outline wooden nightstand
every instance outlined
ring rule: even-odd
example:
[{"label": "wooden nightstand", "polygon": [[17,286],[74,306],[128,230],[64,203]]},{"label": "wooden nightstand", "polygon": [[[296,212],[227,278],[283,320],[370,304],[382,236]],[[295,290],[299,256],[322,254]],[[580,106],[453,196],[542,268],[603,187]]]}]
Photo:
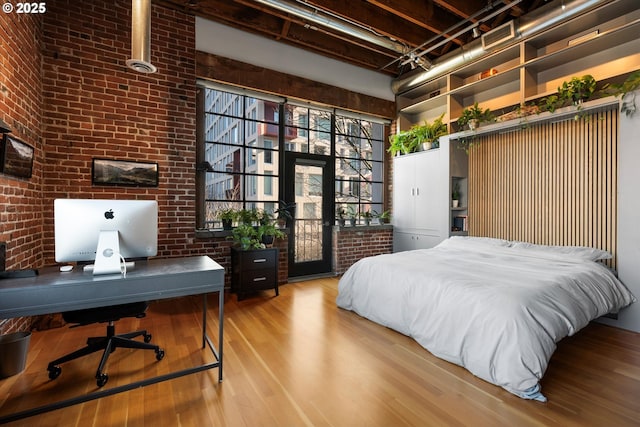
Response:
[{"label": "wooden nightstand", "polygon": [[278,248],[272,248],[242,251],[235,248],[231,248],[231,258],[232,276],[231,291],[238,295],[238,300],[241,300],[245,294],[263,290],[274,289],[277,297],[279,295],[278,284]]}]

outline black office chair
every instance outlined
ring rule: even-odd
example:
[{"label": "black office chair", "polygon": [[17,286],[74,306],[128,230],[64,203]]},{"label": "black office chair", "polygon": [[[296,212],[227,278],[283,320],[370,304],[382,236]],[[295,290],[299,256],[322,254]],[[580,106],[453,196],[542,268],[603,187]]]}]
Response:
[{"label": "black office chair", "polygon": [[[158,361],[162,360],[164,356],[164,350],[156,345],[150,344],[151,336],[145,329],[134,332],[116,335],[114,322],[125,317],[133,317],[140,318],[144,317],[148,305],[146,301],[126,304],[96,308],[79,310],[62,313],[63,319],[74,327],[82,326],[94,323],[108,323],[106,336],[100,337],[91,337],[87,339],[87,345],[83,348],[50,362],[48,366],[49,378],[53,380],[59,376],[62,370],[59,364],[99,351],[104,350],[102,357],[95,376],[98,387],[104,386],[108,380],[108,375],[103,372],[109,355],[119,347],[154,350]],[[144,336],[144,342],[137,341],[132,339],[139,336]]]}]

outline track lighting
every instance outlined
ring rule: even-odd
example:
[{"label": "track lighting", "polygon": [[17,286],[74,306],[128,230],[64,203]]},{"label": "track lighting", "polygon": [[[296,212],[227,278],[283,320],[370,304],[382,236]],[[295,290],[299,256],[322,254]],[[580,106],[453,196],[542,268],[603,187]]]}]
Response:
[{"label": "track lighting", "polygon": [[476,38],[480,37],[481,34],[479,29],[477,28],[479,27],[474,27],[472,30],[472,34],[474,38]]}]

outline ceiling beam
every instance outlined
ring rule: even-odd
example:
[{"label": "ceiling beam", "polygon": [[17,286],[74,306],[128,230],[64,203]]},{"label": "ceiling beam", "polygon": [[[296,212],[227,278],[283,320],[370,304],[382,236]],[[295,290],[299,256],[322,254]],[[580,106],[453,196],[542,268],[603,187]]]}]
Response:
[{"label": "ceiling beam", "polygon": [[199,51],[196,54],[196,76],[202,78],[252,89],[286,97],[315,102],[350,111],[368,114],[390,119],[394,118],[396,113],[396,106],[395,102],[338,88],[334,86],[308,79],[272,70],[235,60]]}]

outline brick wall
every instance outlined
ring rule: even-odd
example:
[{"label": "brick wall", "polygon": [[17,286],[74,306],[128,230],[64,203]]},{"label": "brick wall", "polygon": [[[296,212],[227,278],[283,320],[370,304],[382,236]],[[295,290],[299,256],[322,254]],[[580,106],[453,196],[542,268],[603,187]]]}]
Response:
[{"label": "brick wall", "polygon": [[333,239],[334,245],[332,250],[333,254],[332,258],[333,272],[338,275],[342,274],[353,264],[357,261],[363,258],[392,252],[393,248],[393,227],[389,225],[378,226],[334,227],[333,232]]},{"label": "brick wall", "polygon": [[[45,264],[53,263],[54,246],[52,205],[53,199],[70,197],[156,199],[159,204],[159,239],[158,255],[162,257],[189,255],[204,251],[204,245],[195,241],[195,40],[195,20],[191,16],[153,4],[151,23],[151,61],[158,69],[157,73],[147,75],[130,70],[124,62],[130,58],[130,14],[131,2],[127,0],[82,2],[72,1],[51,2],[44,17],[43,56],[42,78],[44,107],[42,124],[46,164],[43,189],[44,213],[44,246]],[[139,188],[92,186],[91,167],[94,158],[157,162],[159,166],[159,186],[155,188]]]},{"label": "brick wall", "polygon": [[[40,126],[42,105],[40,76],[42,29],[42,18],[35,15],[2,14],[2,25],[0,25],[0,118],[11,127],[13,135],[34,147],[34,163],[33,174],[30,179],[18,178],[0,174],[0,241],[7,242],[6,269],[24,269],[42,264],[42,205],[40,189],[43,159]],[[19,318],[17,319],[0,320],[0,334],[18,330],[29,330],[31,319]]]}]

